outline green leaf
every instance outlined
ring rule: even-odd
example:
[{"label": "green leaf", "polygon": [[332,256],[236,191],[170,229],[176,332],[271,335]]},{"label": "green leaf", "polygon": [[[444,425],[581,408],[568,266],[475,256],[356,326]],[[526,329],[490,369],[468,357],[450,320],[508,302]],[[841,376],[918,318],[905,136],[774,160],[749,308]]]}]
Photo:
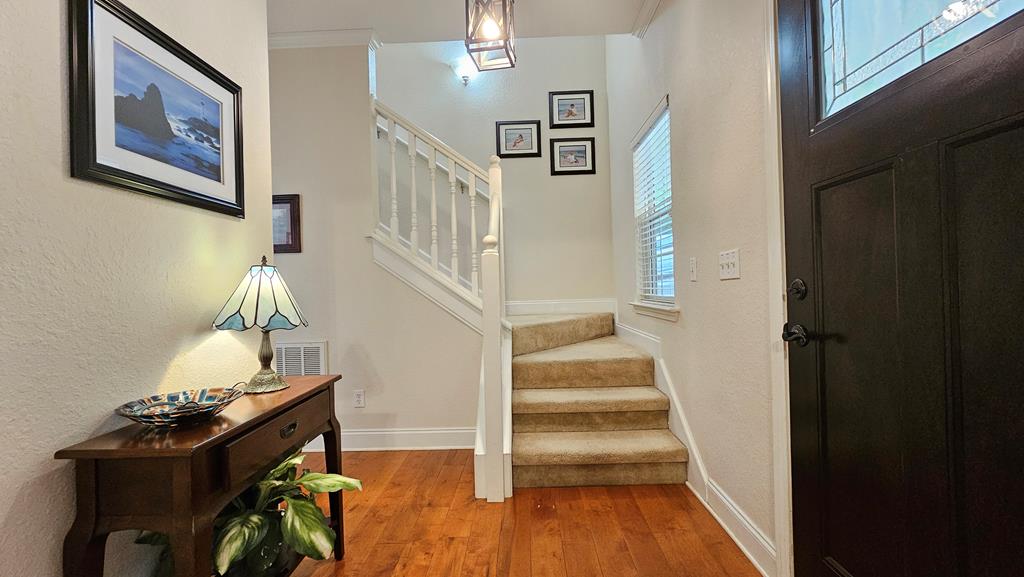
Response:
[{"label": "green leaf", "polygon": [[312,502],[304,498],[299,499],[284,497],[287,506],[282,522],[282,530],[285,541],[295,549],[298,553],[317,560],[325,560],[332,552],[336,533],[327,525],[327,521],[320,509]]},{"label": "green leaf", "polygon": [[261,543],[267,533],[269,526],[269,520],[263,515],[249,512],[239,515],[230,519],[221,532],[217,543],[214,549],[214,562],[217,573],[224,576],[234,562],[244,557],[254,548]]},{"label": "green leaf", "polygon": [[305,456],[300,450],[289,457],[266,475],[265,480],[286,480],[286,478],[290,472],[304,461]]},{"label": "green leaf", "polygon": [[361,481],[335,474],[313,473],[308,472],[301,477],[296,482],[312,493],[322,493],[335,492],[341,490],[362,490]]}]

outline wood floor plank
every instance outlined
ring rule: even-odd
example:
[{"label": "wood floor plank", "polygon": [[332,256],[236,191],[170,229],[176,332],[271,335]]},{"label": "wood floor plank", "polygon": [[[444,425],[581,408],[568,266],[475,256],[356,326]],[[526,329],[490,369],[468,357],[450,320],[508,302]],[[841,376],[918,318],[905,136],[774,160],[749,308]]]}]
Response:
[{"label": "wood floor plank", "polygon": [[760,575],[736,544],[711,515],[689,488],[676,486],[664,486],[662,490],[667,503],[688,515],[701,539],[702,545],[716,561],[726,575],[738,577],[756,577]]},{"label": "wood floor plank", "polygon": [[532,490],[531,517],[531,574],[535,576],[554,577],[566,577],[566,571],[562,539],[557,516],[557,507],[554,493],[551,488]]},{"label": "wood floor plank", "polygon": [[513,523],[510,548],[510,562],[507,575],[511,577],[531,577],[532,535],[532,517],[530,509],[532,502],[529,496],[529,491],[523,490],[511,499]]},{"label": "wood floor plank", "polygon": [[611,500],[615,514],[623,533],[638,572],[645,577],[673,577],[675,574],[671,568],[658,542],[642,514],[634,498],[629,486],[619,486],[606,489]]},{"label": "wood floor plank", "polygon": [[396,512],[389,520],[378,543],[406,543],[410,542],[420,514],[426,504],[426,498],[438,476],[448,455],[446,451],[428,451],[426,460],[419,469],[416,480],[405,494]]},{"label": "wood floor plank", "polygon": [[476,509],[475,487],[472,460],[467,460],[453,496],[445,522],[443,537],[469,538]]},{"label": "wood floor plank", "polygon": [[437,547],[427,574],[428,577],[451,577],[457,575],[461,572],[468,548],[468,538],[460,537],[444,537],[438,541]]},{"label": "wood floor plank", "polygon": [[475,514],[469,542],[469,549],[464,563],[461,577],[496,577],[498,573],[499,539],[501,533],[505,508],[503,504],[489,503],[482,499],[476,501],[477,510]]},{"label": "wood floor plank", "polygon": [[655,536],[672,569],[681,577],[727,577],[716,560],[705,546],[695,528],[689,513],[665,500],[661,488],[656,486],[639,486],[630,488],[641,511],[654,531]]},{"label": "wood floor plank", "polygon": [[575,487],[555,489],[556,500],[558,504],[557,515],[562,541],[567,577],[602,577],[603,574],[591,531],[587,521],[587,510],[579,489]]},{"label": "wood floor plank", "polygon": [[604,487],[584,487],[579,489],[587,511],[587,523],[590,527],[603,575],[619,577],[646,577],[639,574],[632,558],[626,541],[615,515],[613,506]]}]

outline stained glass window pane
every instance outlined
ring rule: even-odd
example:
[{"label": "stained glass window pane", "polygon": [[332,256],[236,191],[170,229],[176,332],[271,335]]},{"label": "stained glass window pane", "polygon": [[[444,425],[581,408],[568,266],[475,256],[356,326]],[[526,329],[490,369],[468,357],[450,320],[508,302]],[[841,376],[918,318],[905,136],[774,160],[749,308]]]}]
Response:
[{"label": "stained glass window pane", "polygon": [[819,7],[819,63],[822,71],[823,117],[827,117],[874,92],[907,73],[952,49],[1023,9],[1024,0],[870,0],[817,0]]}]

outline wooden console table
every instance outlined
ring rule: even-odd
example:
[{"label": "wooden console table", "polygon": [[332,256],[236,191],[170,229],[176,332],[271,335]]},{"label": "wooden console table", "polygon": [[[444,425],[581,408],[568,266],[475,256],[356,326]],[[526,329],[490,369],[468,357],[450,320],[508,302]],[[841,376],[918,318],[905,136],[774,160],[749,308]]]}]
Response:
[{"label": "wooden console table", "polygon": [[[291,387],[274,393],[242,396],[210,422],[177,430],[157,430],[134,424],[56,452],[55,458],[75,460],[77,484],[77,514],[64,542],[64,577],[102,577],[107,534],[123,530],[150,530],[170,536],[177,577],[209,577],[212,573],[213,522],[220,510],[297,448],[322,435],[325,442],[327,473],[340,473],[340,428],[335,415],[334,385],[341,375],[321,376],[285,377]],[[330,522],[337,535],[334,550],[336,560],[344,557],[344,546],[341,492],[329,495]]]}]

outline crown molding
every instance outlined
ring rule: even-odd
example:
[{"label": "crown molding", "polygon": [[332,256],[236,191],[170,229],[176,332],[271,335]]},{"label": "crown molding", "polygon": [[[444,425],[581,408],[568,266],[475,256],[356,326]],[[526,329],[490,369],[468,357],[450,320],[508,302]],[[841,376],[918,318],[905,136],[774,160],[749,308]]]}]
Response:
[{"label": "crown molding", "polygon": [[638,38],[643,38],[649,26],[653,20],[660,4],[662,0],[643,0],[640,6],[632,28],[632,34]]},{"label": "crown molding", "polygon": [[296,32],[274,33],[269,34],[269,46],[270,50],[279,49],[330,47],[357,46],[367,46],[372,50],[378,50],[382,44],[373,29],[344,29],[342,30],[308,31]]}]

